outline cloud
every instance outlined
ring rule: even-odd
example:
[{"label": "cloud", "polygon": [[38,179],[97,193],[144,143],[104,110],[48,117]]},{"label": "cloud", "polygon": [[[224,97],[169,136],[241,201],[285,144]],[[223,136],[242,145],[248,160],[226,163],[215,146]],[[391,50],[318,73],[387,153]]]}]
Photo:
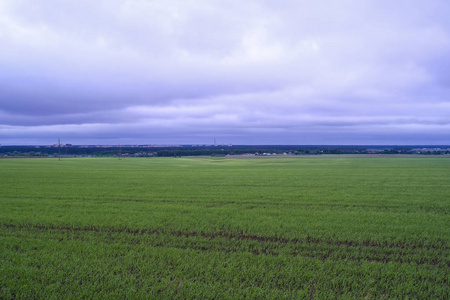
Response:
[{"label": "cloud", "polygon": [[450,14],[450,5],[445,1],[339,1],[285,1],[281,3],[270,1],[142,1],[138,0],[88,1],[44,1],[9,0],[0,2],[0,139],[1,143],[26,144],[31,140],[46,143],[62,133],[74,144],[90,141],[132,140],[136,143],[202,143],[214,136],[221,136],[233,143],[320,143],[448,143],[449,85],[450,24],[446,17]]}]

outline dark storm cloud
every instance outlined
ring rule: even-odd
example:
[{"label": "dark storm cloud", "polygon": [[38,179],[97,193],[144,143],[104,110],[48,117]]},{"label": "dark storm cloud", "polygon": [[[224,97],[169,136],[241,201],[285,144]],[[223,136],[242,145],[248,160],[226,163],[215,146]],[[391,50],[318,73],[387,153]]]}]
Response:
[{"label": "dark storm cloud", "polygon": [[62,136],[74,143],[118,143],[122,140],[134,143],[204,143],[221,136],[225,143],[287,144],[384,143],[429,143],[444,144],[449,142],[450,81],[448,73],[450,46],[450,6],[447,1],[282,1],[139,1],[135,0],[89,1],[35,1],[8,0],[0,2],[0,139],[2,144],[53,143],[56,136]]}]

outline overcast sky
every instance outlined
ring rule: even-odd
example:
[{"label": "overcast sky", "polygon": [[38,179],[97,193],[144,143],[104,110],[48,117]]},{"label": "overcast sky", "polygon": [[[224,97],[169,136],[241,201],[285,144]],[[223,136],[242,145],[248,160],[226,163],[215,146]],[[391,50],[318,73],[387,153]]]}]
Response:
[{"label": "overcast sky", "polygon": [[338,1],[208,0],[0,0],[0,145],[55,144],[60,137],[63,144],[212,144],[215,138],[220,144],[450,144],[450,0],[342,0]]}]

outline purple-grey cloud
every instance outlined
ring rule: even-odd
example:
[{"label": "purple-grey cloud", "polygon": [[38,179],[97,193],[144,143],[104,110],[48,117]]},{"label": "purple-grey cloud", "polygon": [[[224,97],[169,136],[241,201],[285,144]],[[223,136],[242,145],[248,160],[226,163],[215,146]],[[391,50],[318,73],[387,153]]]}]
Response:
[{"label": "purple-grey cloud", "polygon": [[1,144],[29,144],[50,143],[60,136],[72,143],[108,143],[126,141],[134,143],[205,143],[216,137],[223,137],[225,143],[280,144],[345,144],[422,143],[449,144],[450,78],[448,74],[450,46],[450,4],[443,0],[421,1],[285,1],[281,3],[270,1],[139,1],[135,0],[91,1],[51,1],[5,0],[0,3],[0,138]]}]

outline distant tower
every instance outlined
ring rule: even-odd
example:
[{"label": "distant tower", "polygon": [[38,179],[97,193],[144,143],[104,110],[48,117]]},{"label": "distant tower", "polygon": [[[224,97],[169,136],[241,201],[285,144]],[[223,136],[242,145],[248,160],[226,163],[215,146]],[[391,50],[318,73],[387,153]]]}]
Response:
[{"label": "distant tower", "polygon": [[214,140],[214,146],[217,146],[216,139],[215,137]]},{"label": "distant tower", "polygon": [[58,160],[60,160],[61,156],[60,152],[61,146],[60,140],[58,137]]}]

